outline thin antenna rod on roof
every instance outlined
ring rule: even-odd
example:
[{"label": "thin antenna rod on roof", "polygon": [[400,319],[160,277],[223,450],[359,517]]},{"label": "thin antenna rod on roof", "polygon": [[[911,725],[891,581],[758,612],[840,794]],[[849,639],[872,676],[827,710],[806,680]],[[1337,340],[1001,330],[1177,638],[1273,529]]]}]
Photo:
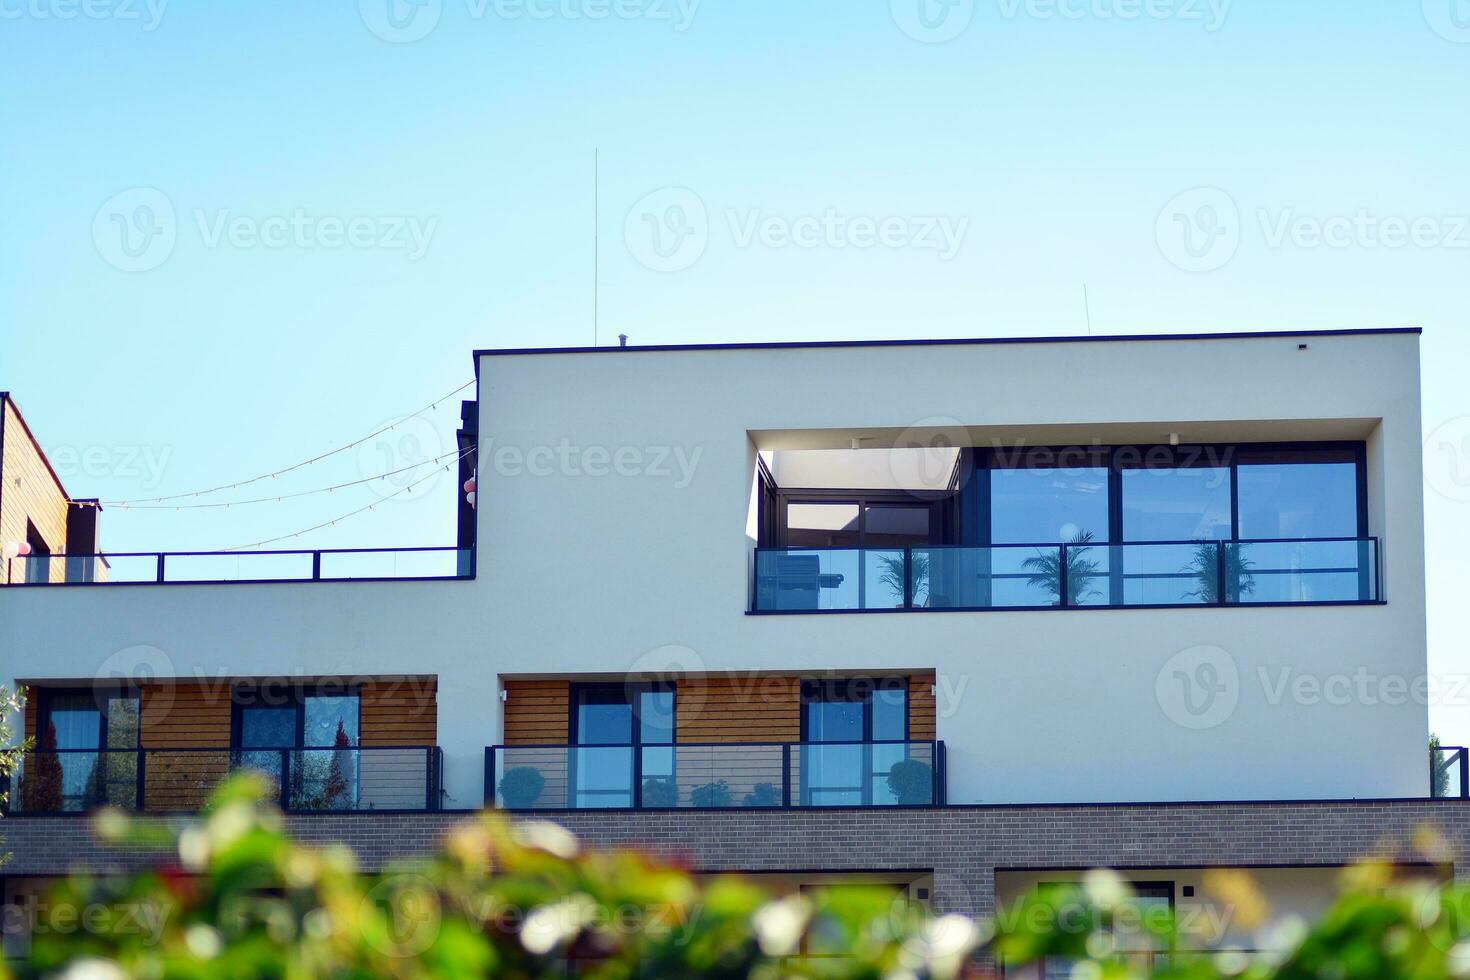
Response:
[{"label": "thin antenna rod on roof", "polygon": [[1082,287],[1083,293],[1087,332],[1090,336],[1092,332],[1092,326],[1090,314],[1090,304],[1087,285],[1084,283]]},{"label": "thin antenna rod on roof", "polygon": [[599,148],[594,147],[594,212],[593,217],[594,233],[593,306],[594,348],[598,343],[599,287],[599,240]]}]

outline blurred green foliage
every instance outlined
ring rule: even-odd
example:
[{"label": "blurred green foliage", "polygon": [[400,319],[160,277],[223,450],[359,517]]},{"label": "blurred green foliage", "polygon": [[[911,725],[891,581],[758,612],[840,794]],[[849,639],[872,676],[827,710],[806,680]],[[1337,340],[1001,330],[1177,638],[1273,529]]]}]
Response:
[{"label": "blurred green foliage", "polygon": [[[291,842],[260,781],[242,776],[223,786],[207,813],[182,828],[109,810],[97,816],[97,832],[117,844],[159,849],[154,869],[131,876],[67,878],[31,910],[40,917],[27,960],[9,965],[17,976],[192,978],[727,977],[919,978],[991,975],[989,963],[1048,964],[1048,973],[1086,980],[1151,976],[1195,980],[1446,978],[1470,975],[1470,906],[1463,891],[1427,878],[1398,881],[1390,868],[1366,864],[1345,874],[1343,894],[1316,925],[1276,921],[1264,945],[1277,953],[1187,952],[1193,941],[1168,905],[1146,908],[1117,874],[1091,871],[1078,884],[1035,889],[997,914],[995,926],[956,915],[935,916],[890,887],[846,885],[778,896],[740,877],[698,878],[684,869],[630,851],[590,852],[555,823],[511,822],[490,813],[454,828],[437,854],[372,875],[360,873],[352,853],[340,847],[310,848]],[[1234,909],[1236,926],[1266,926],[1269,916],[1247,872],[1222,872],[1210,887]],[[1427,834],[1420,843],[1441,865],[1447,857],[1443,844]]]},{"label": "blurred green foliage", "polygon": [[[31,746],[29,738],[12,746],[14,735],[11,719],[20,716],[24,706],[24,698],[12,692],[5,686],[0,686],[0,784],[9,785],[9,778],[20,763],[23,755]],[[0,867],[5,864],[9,856],[5,851],[3,836],[0,836]],[[5,793],[0,793],[0,810],[9,802]]]}]

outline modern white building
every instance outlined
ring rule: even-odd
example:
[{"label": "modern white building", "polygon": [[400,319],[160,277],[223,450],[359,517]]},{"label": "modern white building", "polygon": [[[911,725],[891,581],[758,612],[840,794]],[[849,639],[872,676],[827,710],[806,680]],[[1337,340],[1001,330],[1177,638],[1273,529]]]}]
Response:
[{"label": "modern white building", "polygon": [[[988,913],[1039,881],[1100,863],[1126,870],[1156,902],[1184,903],[1209,867],[1268,866],[1285,908],[1325,902],[1334,868],[1425,813],[1456,830],[1463,779],[1463,751],[1428,755],[1418,331],[1389,330],[1187,336],[476,351],[478,393],[464,414],[465,476],[476,475],[478,511],[462,503],[459,541],[427,552],[298,552],[222,562],[210,555],[111,556],[105,585],[36,574],[0,594],[0,679],[30,693],[21,729],[38,742],[11,792],[12,892],[76,859],[76,813],[104,801],[161,812],[192,808],[227,770],[248,766],[270,773],[295,821],[326,821],[350,842],[374,821],[403,827],[405,847],[428,840],[457,811],[488,805],[540,811],[597,840],[650,842],[695,854],[707,869],[771,873],[793,882],[861,874],[905,884],[918,899]],[[1420,874],[1449,875],[1450,864],[1420,865],[1407,853],[1390,856]],[[1243,829],[1258,820],[1284,827],[1272,840]],[[816,842],[868,842],[859,854]],[[1213,943],[1245,942],[1227,929]]]}]

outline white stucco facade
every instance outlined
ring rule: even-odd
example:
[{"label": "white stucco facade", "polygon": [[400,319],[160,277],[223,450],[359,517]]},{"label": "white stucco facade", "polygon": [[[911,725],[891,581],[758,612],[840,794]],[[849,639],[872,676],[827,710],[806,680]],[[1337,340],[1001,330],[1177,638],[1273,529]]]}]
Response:
[{"label": "white stucco facade", "polygon": [[[1416,689],[1426,672],[1418,337],[1409,333],[1244,338],[486,354],[479,358],[478,577],[472,581],[0,589],[0,681],[80,679],[128,672],[141,657],[156,660],[151,675],[196,676],[435,674],[448,807],[481,803],[484,748],[501,740],[501,678],[715,672],[937,672],[939,738],[947,743],[950,803],[1386,798],[1427,795],[1427,709]],[[1369,532],[1382,540],[1382,605],[749,616],[753,541],[752,489],[759,450],[901,446],[939,430],[974,442],[1023,439],[1032,444],[1210,441],[1366,440]],[[1207,727],[1186,727],[1161,700],[1160,683],[1183,650],[1218,648],[1237,672],[1232,708]]]}]

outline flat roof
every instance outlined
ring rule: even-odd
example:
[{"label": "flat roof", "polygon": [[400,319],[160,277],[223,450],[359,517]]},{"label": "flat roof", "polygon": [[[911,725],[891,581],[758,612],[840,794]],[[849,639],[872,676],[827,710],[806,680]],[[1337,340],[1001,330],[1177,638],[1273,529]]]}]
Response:
[{"label": "flat roof", "polygon": [[1419,335],[1423,330],[1418,327],[1377,328],[1158,334],[1039,336],[1028,337],[812,341],[732,343],[610,346],[589,346],[477,349],[472,353],[477,364],[482,356],[497,356],[583,353],[740,350],[972,345],[1182,341],[1384,335],[1404,334]]}]

